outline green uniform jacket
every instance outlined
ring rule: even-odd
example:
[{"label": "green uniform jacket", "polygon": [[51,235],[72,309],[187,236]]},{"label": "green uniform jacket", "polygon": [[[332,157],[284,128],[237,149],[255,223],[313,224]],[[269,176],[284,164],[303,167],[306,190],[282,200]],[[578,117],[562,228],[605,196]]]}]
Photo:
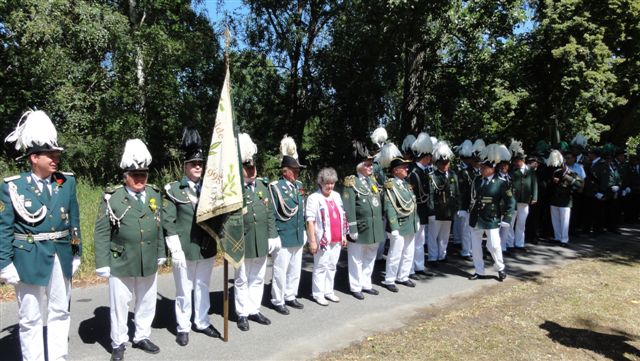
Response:
[{"label": "green uniform jacket", "polygon": [[[1,186],[0,195],[0,269],[13,263],[19,275],[21,282],[40,286],[48,286],[54,262],[54,255],[58,255],[64,277],[70,279],[72,275],[72,260],[75,253],[81,255],[81,244],[76,248],[71,245],[72,232],[76,230],[77,239],[81,239],[80,228],[79,208],[76,196],[76,180],[72,173],[57,172],[52,175],[51,196],[48,203],[40,191],[29,171],[19,175],[5,178]],[[36,235],[40,233],[59,232],[69,230],[69,235],[61,239],[36,241],[32,239],[24,240],[15,239],[14,233]],[[44,218],[35,223],[31,223],[23,218],[10,198],[13,191],[19,208],[33,214],[40,210],[43,205],[47,207],[47,212]]]},{"label": "green uniform jacket", "polygon": [[592,168],[596,193],[602,193],[604,196],[604,200],[618,199],[621,189],[617,192],[613,192],[611,187],[615,185],[622,187],[622,179],[619,170],[613,161],[610,166],[603,161]]},{"label": "green uniform jacket", "polygon": [[448,171],[448,176],[444,173],[436,169],[430,176],[430,187],[429,208],[433,209],[436,220],[442,220],[440,221],[452,220],[457,211],[461,209],[461,197],[458,186],[458,178],[455,172],[451,170]]},{"label": "green uniform jacket", "polygon": [[385,197],[384,208],[387,222],[386,231],[391,232],[398,230],[401,235],[406,236],[417,233],[417,216],[415,196],[411,190],[409,185],[406,181],[402,181],[399,185],[397,178],[389,178],[384,185],[384,199]]},{"label": "green uniform jacket", "polygon": [[296,180],[293,190],[284,178],[269,183],[269,190],[273,205],[276,224],[276,228],[281,240],[282,247],[300,247],[304,245],[305,222],[304,217],[305,208],[303,195],[304,191],[301,182]]},{"label": "green uniform jacket", "polygon": [[515,169],[511,171],[512,187],[515,199],[517,203],[525,203],[529,204],[532,202],[537,202],[538,198],[538,187],[537,178],[535,172],[527,166],[525,166],[524,173],[519,169]]},{"label": "green uniform jacket", "polygon": [[512,191],[509,187],[507,182],[499,178],[496,173],[487,185],[482,186],[483,177],[477,177],[472,188],[472,205],[469,223],[471,227],[476,227],[480,229],[493,229],[498,228],[501,221],[510,223],[516,204]]},{"label": "green uniform jacket", "polygon": [[[196,224],[195,208],[197,205],[197,196],[189,186],[188,179],[185,175],[180,181],[176,181],[165,185],[163,197],[163,223],[164,233],[165,237],[178,235],[180,240],[181,246],[187,260],[193,261],[213,257],[217,251],[216,241],[204,230]],[[192,203],[191,197],[196,203]]]},{"label": "green uniform jacket", "polygon": [[458,177],[458,188],[460,195],[460,210],[469,210],[470,201],[471,197],[471,188],[475,179],[479,175],[478,170],[471,167],[464,163],[461,163],[458,167],[457,173]]},{"label": "green uniform jacket", "polygon": [[430,177],[431,172],[428,170],[424,170],[414,163],[412,163],[408,177],[408,181],[416,198],[417,208],[417,213],[421,224],[428,224],[428,217],[435,214],[434,210],[430,205],[430,188],[431,184]]},{"label": "green uniform jacket", "polygon": [[558,207],[572,207],[572,193],[583,186],[583,180],[574,172],[568,169],[559,168],[552,173],[552,178],[556,177],[561,180],[556,184],[552,179],[548,182],[550,193],[550,205]]},{"label": "green uniform jacket", "polygon": [[122,277],[144,277],[152,275],[157,272],[157,260],[166,256],[162,225],[162,199],[159,190],[148,184],[145,189],[145,204],[141,205],[137,199],[129,195],[125,188],[121,185],[106,190],[100,206],[94,232],[96,268],[110,267],[111,276]]},{"label": "green uniform jacket", "polygon": [[273,209],[273,205],[268,188],[268,179],[264,178],[258,178],[255,182],[255,189],[252,191],[249,186],[245,186],[244,196],[246,207],[246,211],[243,216],[245,248],[245,258],[256,258],[268,255],[269,239],[278,237]]},{"label": "green uniform jacket", "polygon": [[356,174],[345,178],[344,183],[344,188],[342,192],[342,199],[349,227],[349,234],[359,234],[355,243],[363,244],[371,244],[385,241],[384,225],[382,215],[382,206],[380,190],[377,185],[375,180],[370,177],[363,182]]}]

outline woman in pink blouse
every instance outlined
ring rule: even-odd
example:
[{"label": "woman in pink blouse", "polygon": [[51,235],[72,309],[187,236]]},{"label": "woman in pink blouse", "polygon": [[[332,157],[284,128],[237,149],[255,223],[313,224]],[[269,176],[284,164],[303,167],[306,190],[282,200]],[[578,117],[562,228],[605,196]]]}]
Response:
[{"label": "woman in pink blouse", "polygon": [[339,298],[334,293],[334,281],[337,263],[340,255],[341,247],[346,246],[346,221],[341,196],[333,190],[338,177],[334,168],[324,168],[318,173],[317,182],[320,188],[307,198],[305,217],[307,224],[307,232],[310,251],[314,256],[314,263],[312,279],[312,294],[317,303],[324,306],[328,305],[327,300],[334,302],[339,302]]}]

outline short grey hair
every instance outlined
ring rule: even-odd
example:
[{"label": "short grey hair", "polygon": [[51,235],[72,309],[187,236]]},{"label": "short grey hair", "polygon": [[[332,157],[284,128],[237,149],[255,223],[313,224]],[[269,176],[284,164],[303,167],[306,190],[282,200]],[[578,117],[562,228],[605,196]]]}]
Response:
[{"label": "short grey hair", "polygon": [[317,177],[317,183],[320,185],[328,183],[336,183],[338,179],[337,173],[336,172],[334,168],[328,167],[320,170]]}]

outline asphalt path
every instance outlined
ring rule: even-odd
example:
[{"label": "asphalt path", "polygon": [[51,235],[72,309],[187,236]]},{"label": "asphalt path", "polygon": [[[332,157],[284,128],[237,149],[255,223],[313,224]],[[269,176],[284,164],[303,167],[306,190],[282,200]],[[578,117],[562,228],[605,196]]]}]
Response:
[{"label": "asphalt path", "polygon": [[[555,243],[528,244],[528,252],[512,252],[505,257],[508,277],[504,284],[499,283],[496,277],[473,281],[466,279],[473,271],[472,261],[459,259],[456,247],[450,248],[449,262],[430,270],[434,276],[418,281],[415,289],[399,285],[399,293],[392,293],[380,286],[385,262],[377,262],[374,274],[374,285],[381,293],[376,296],[365,294],[365,300],[357,300],[349,294],[346,251],[342,252],[336,276],[335,290],[341,301],[325,307],[316,304],[311,297],[311,272],[313,258],[305,254],[299,297],[304,306],[303,310],[291,309],[288,316],[281,315],[270,308],[270,292],[271,266],[267,271],[262,313],[273,321],[271,325],[266,326],[250,321],[250,331],[244,332],[237,329],[233,303],[233,288],[230,282],[230,317],[228,342],[191,332],[189,346],[181,347],[175,343],[176,328],[174,310],[175,290],[171,273],[158,276],[158,291],[157,308],[150,339],[160,347],[160,354],[151,355],[127,345],[125,360],[296,360],[316,357],[324,352],[343,348],[372,334],[401,328],[431,306],[445,304],[461,297],[481,297],[481,290],[487,287],[503,287],[508,282],[552,276],[552,268],[588,254],[592,255],[597,245],[624,239],[638,239],[640,233],[637,229],[623,228],[623,236],[607,234],[595,236],[574,238],[571,247],[564,248]],[[108,360],[110,355],[108,288],[106,284],[90,287],[72,289],[71,328],[69,336],[70,360]],[[20,360],[16,302],[1,302],[0,307],[0,360]],[[222,333],[223,267],[215,267],[211,279],[211,302],[210,319],[214,327]],[[488,276],[496,276],[491,259],[486,257],[485,262]],[[130,335],[133,336],[133,325],[130,320]],[[233,278],[233,269],[228,274]]]}]

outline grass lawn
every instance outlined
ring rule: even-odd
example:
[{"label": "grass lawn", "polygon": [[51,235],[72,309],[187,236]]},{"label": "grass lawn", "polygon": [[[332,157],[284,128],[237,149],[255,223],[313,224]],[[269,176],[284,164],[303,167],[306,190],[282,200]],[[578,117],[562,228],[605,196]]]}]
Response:
[{"label": "grass lawn", "polygon": [[489,287],[480,292],[435,308],[425,309],[422,317],[411,321],[406,327],[392,332],[373,335],[343,350],[320,355],[322,360],[418,360],[634,360],[640,360],[640,243],[636,238],[628,237],[615,246],[570,263],[563,267],[546,271],[542,277],[526,281],[510,279],[504,283]]}]

